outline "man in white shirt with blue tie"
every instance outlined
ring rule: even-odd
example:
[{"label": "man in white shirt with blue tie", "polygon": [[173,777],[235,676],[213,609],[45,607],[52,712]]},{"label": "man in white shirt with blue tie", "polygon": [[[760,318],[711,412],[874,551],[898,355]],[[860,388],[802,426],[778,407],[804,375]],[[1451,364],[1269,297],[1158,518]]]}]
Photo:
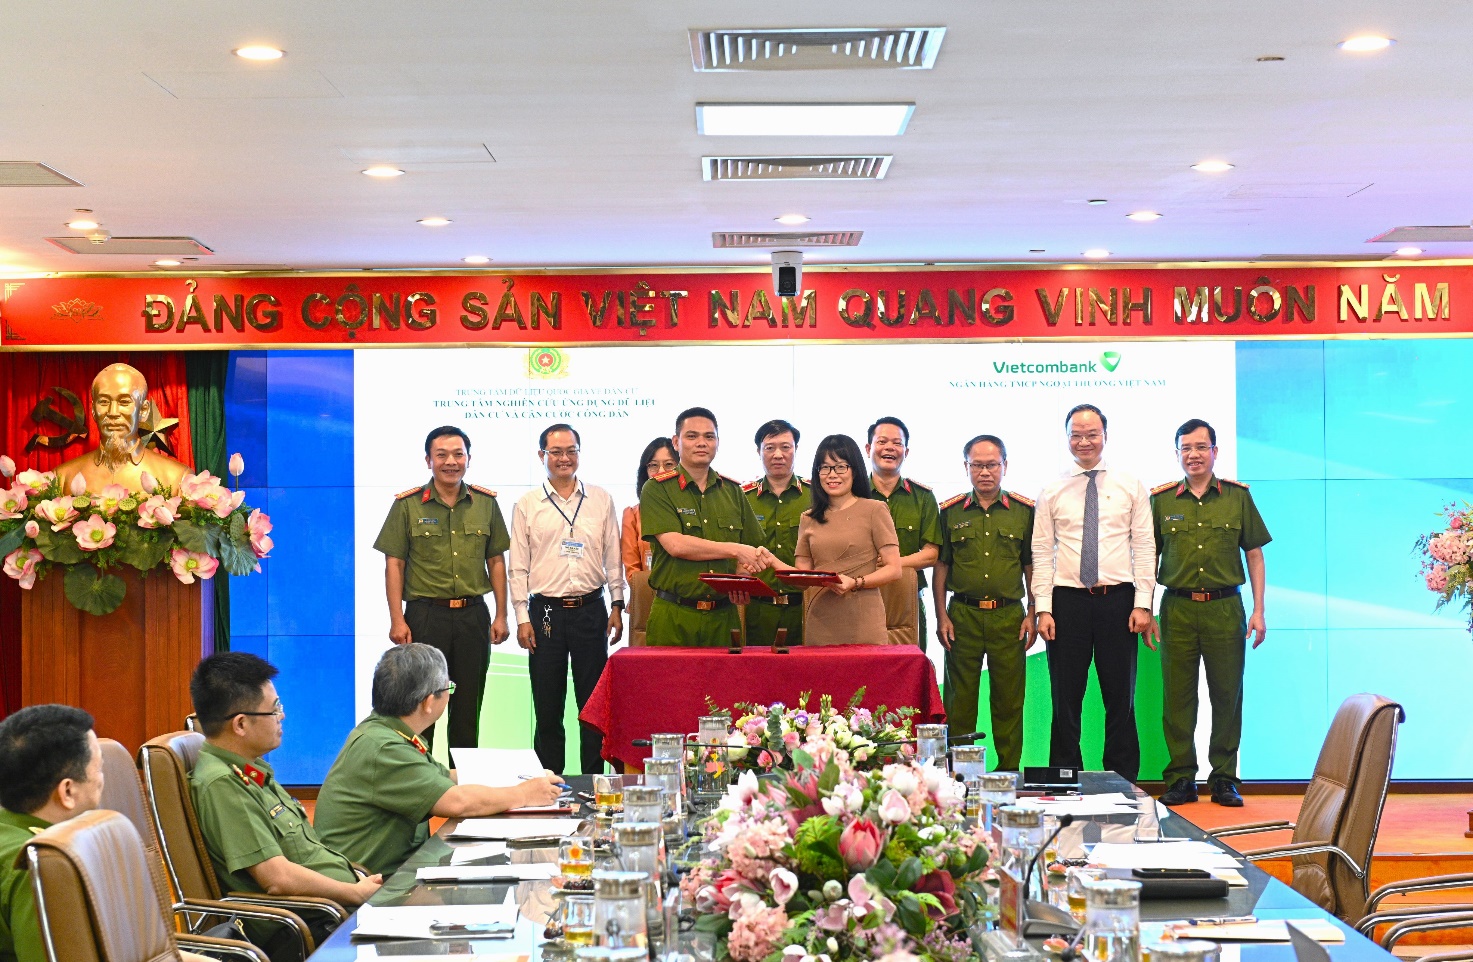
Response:
[{"label": "man in white shirt with blue tie", "polygon": [[1033,589],[1038,616],[1037,633],[1046,641],[1052,700],[1050,766],[1082,768],[1081,715],[1091,662],[1095,665],[1106,714],[1103,766],[1134,782],[1139,776],[1140,749],[1134,714],[1138,632],[1150,648],[1155,648],[1151,610],[1155,585],[1156,552],[1149,492],[1137,478],[1103,463],[1108,421],[1096,406],[1081,403],[1069,411],[1064,420],[1074,464],[1065,477],[1046,485],[1037,498],[1033,544]]}]

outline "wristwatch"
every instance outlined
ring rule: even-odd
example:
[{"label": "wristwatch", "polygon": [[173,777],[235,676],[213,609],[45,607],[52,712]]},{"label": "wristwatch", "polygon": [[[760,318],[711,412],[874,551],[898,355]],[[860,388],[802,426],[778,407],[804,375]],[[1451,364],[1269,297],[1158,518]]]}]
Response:
[{"label": "wristwatch", "polygon": [[611,607],[623,610],[627,607],[623,600],[616,600],[611,603]]}]

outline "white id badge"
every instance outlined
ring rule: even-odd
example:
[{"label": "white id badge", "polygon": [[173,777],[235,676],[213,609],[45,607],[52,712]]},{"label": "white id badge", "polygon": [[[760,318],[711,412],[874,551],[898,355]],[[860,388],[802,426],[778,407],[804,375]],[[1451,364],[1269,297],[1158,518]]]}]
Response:
[{"label": "white id badge", "polygon": [[584,550],[584,542],[565,539],[561,542],[560,557],[581,558]]}]

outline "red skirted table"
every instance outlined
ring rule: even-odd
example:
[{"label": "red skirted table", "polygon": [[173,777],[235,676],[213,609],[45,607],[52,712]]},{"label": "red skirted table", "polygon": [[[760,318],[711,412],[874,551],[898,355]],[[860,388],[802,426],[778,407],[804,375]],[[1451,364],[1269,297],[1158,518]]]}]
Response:
[{"label": "red skirted table", "polygon": [[830,694],[836,706],[843,707],[860,687],[867,689],[861,705],[870,709],[912,707],[919,710],[914,723],[944,722],[944,713],[932,663],[917,646],[855,646],[794,647],[789,654],[772,654],[768,648],[748,648],[736,656],[724,650],[669,647],[629,648],[613,653],[595,689],[578,718],[603,733],[603,758],[633,771],[640,770],[651,749],[631,744],[658,732],[694,733],[699,716],[707,714],[707,696],[726,709],[738,702],[795,704],[801,692],[811,692],[809,708],[817,709],[820,696]]}]

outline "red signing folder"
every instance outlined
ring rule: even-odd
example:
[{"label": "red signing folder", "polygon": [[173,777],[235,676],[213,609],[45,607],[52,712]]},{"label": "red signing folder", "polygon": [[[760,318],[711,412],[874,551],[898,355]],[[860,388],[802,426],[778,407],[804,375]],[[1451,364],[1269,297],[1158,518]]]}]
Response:
[{"label": "red signing folder", "polygon": [[729,594],[741,591],[754,596],[769,597],[776,597],[774,590],[759,578],[749,575],[712,573],[706,573],[699,576],[699,580],[720,592]]},{"label": "red signing folder", "polygon": [[786,584],[799,588],[818,587],[837,585],[841,583],[839,575],[833,572],[813,570],[794,570],[775,571],[776,578]]}]

